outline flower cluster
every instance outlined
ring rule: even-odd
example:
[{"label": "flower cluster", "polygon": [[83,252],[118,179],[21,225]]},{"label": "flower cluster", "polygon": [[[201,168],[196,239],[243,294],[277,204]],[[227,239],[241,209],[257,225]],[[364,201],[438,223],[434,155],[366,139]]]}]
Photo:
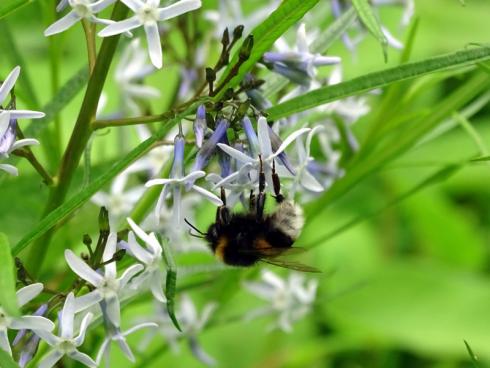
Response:
[{"label": "flower cluster", "polygon": [[168,20],[201,7],[201,0],[181,0],[175,3],[165,7],[160,7],[160,0],[121,0],[135,15],[122,21],[116,22],[110,20],[98,18],[96,15],[118,0],[62,0],[57,8],[58,12],[63,10],[68,6],[72,9],[63,17],[46,29],[45,36],[50,36],[65,31],[79,21],[86,21],[107,25],[104,29],[99,32],[99,36],[103,37],[107,37],[128,32],[140,27],[144,28],[148,45],[149,55],[153,65],[157,68],[161,68],[163,63],[161,44],[158,23]]},{"label": "flower cluster", "polygon": [[[368,96],[358,96],[339,100],[281,119],[272,119],[269,107],[310,91],[342,82],[342,59],[317,48],[318,29],[308,22],[299,24],[280,38],[249,67],[243,80],[233,84],[254,50],[254,36],[249,34],[239,46],[244,30],[248,33],[279,5],[280,1],[270,1],[245,14],[238,1],[218,0],[218,11],[205,11],[206,26],[212,25],[209,34],[191,33],[192,21],[179,23],[184,41],[195,48],[179,66],[177,86],[173,92],[145,84],[145,79],[164,66],[161,37],[167,34],[162,22],[199,9],[202,0],[60,0],[56,11],[67,13],[45,30],[46,37],[62,32],[81,21],[89,45],[97,24],[105,27],[97,32],[101,38],[122,34],[131,37],[143,28],[149,52],[143,52],[139,37],[125,43],[113,76],[118,101],[116,110],[105,114],[105,100],[112,102],[112,96],[97,95],[92,109],[99,107],[95,121],[88,122],[85,150],[86,164],[90,164],[91,144],[100,145],[97,129],[138,124],[118,130],[119,153],[126,153],[126,142],[143,141],[136,158],[115,176],[109,188],[100,189],[90,200],[101,209],[98,241],[93,248],[90,235],[83,237],[89,254],[81,254],[66,248],[63,256],[76,281],[62,291],[49,290],[53,298],[38,298],[45,286],[31,278],[17,293],[18,305],[24,309],[31,306],[32,314],[11,316],[0,305],[0,348],[17,359],[23,368],[39,353],[40,368],[54,367],[61,359],[72,359],[88,367],[109,366],[111,348],[114,342],[131,362],[137,359],[126,337],[141,329],[148,329],[142,345],[160,333],[173,350],[178,351],[178,340],[186,341],[193,355],[204,364],[213,366],[216,362],[199,342],[201,332],[210,325],[217,303],[209,298],[198,307],[188,293],[176,288],[177,271],[180,279],[200,268],[206,272],[219,272],[227,266],[207,258],[204,264],[181,265],[174,262],[173,253],[210,252],[205,242],[213,231],[200,231],[195,222],[210,223],[208,213],[217,212],[216,219],[255,206],[255,194],[265,203],[265,194],[276,198],[277,207],[284,209],[288,205],[299,213],[301,204],[314,200],[344,175],[348,156],[359,149],[355,127],[356,122],[370,111]],[[266,316],[275,316],[270,328],[287,332],[313,308],[319,281],[293,271],[283,278],[270,271],[262,270],[260,281],[248,279],[241,284],[244,289],[264,300],[267,305],[249,311],[243,316],[245,320]],[[14,86],[21,70],[16,66],[0,86],[0,160],[8,160],[13,153],[33,157],[27,146],[40,143],[34,139],[25,139],[17,124],[19,119],[35,119],[45,117],[40,111],[17,110]],[[124,322],[124,306],[136,298],[152,301],[156,307],[153,318],[144,318],[128,328]],[[96,354],[86,351],[86,332],[99,324],[104,332]],[[129,18],[116,21],[102,18],[109,6],[126,6],[130,12]],[[342,36],[350,49],[357,43],[350,35],[363,36],[364,30],[358,22]],[[327,5],[321,4],[323,10],[331,5],[333,15],[339,18],[349,2],[333,0]],[[219,41],[221,53],[213,67],[202,68],[216,53],[202,46]],[[152,113],[163,95],[171,95],[169,111]],[[413,12],[413,1],[405,0],[402,24],[407,25]],[[403,46],[383,26],[383,31],[391,46],[398,48]],[[16,176],[19,172],[12,164],[0,163],[0,169]],[[399,5],[400,1],[373,1],[372,6]],[[11,345],[7,330],[20,330]],[[70,163],[60,168],[60,178],[64,175]],[[219,239],[218,247],[226,247],[226,239]],[[37,349],[42,340],[48,349]],[[294,220],[282,219],[289,227]],[[64,164],[73,157],[67,152]],[[182,55],[172,55],[179,62]]]}]

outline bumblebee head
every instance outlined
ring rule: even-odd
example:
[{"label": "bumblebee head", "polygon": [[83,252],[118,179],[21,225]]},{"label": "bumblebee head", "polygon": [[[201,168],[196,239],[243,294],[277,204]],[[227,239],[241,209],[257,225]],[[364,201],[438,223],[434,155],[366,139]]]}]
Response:
[{"label": "bumblebee head", "polygon": [[211,225],[206,233],[205,238],[214,252],[218,244],[219,238],[218,225],[215,223]]}]

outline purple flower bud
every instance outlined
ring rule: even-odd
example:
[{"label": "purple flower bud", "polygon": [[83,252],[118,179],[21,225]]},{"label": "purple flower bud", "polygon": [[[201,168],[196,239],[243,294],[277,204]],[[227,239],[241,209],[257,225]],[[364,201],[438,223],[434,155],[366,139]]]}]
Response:
[{"label": "purple flower bud", "polygon": [[33,357],[36,353],[39,345],[40,339],[41,338],[36,335],[32,335],[25,345],[24,346],[20,354],[19,362],[19,366],[22,368],[26,367],[29,362],[33,359]]},{"label": "purple flower bud", "polygon": [[221,140],[226,133],[229,126],[229,122],[225,119],[220,119],[217,125],[215,130],[208,140],[203,144],[197,155],[195,164],[193,170],[194,171],[202,170],[208,163],[211,157],[216,150],[217,145]]},{"label": "purple flower bud", "polygon": [[[231,174],[231,160],[230,156],[223,151],[222,150],[218,150],[218,157],[219,163],[221,170],[221,177],[225,178]],[[219,143],[222,143],[230,146],[228,138],[226,134],[224,134]]]},{"label": "purple flower bud", "polygon": [[185,140],[182,135],[178,134],[174,140],[174,157],[170,176],[173,178],[181,178],[185,176],[184,171],[184,158]]},{"label": "purple flower bud", "polygon": [[204,105],[200,105],[197,110],[196,117],[193,127],[196,139],[196,144],[198,148],[201,148],[206,131],[207,127],[206,118],[206,109]]},{"label": "purple flower bud", "polygon": [[16,137],[17,119],[10,119],[7,121],[6,119],[4,122],[0,121],[0,155],[8,155],[10,149],[15,141]]},{"label": "purple flower bud", "polygon": [[277,73],[287,78],[294,83],[308,87],[310,84],[311,77],[306,70],[298,69],[282,63],[273,63],[273,70]]},{"label": "purple flower bud", "polygon": [[242,126],[246,135],[249,144],[250,156],[255,158],[258,157],[259,151],[259,144],[257,135],[250,120],[246,115],[242,120]]}]

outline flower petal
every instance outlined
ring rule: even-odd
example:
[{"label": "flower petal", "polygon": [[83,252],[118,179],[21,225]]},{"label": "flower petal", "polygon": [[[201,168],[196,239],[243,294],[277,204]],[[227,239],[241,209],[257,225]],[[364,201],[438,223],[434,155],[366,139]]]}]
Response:
[{"label": "flower petal", "polygon": [[150,280],[150,288],[152,293],[156,300],[157,300],[163,303],[166,303],[166,298],[163,292],[163,277],[162,273],[158,272],[155,272],[152,276]]},{"label": "flower petal", "polygon": [[83,342],[85,338],[86,332],[91,322],[93,317],[93,313],[87,313],[82,320],[80,327],[78,336],[74,339],[74,342],[77,347],[81,345]]},{"label": "flower petal", "polygon": [[43,360],[39,363],[38,368],[50,368],[54,366],[63,356],[64,354],[58,350],[53,350],[45,356]]},{"label": "flower petal", "polygon": [[158,17],[159,21],[167,20],[178,16],[190,11],[195,10],[201,7],[201,0],[181,0],[169,6],[159,9],[159,15]]},{"label": "flower petal", "polygon": [[163,178],[161,179],[154,179],[150,180],[147,182],[145,184],[146,187],[149,187],[157,185],[164,185],[174,183],[178,183],[179,181],[178,179],[166,178],[168,179]]},{"label": "flower petal", "polygon": [[39,145],[40,143],[38,140],[30,138],[26,139],[22,139],[15,142],[10,149],[10,152],[12,152],[16,150],[25,146],[34,145]]},{"label": "flower petal", "polygon": [[69,13],[48,27],[44,32],[44,36],[50,36],[55,34],[60,33],[66,30],[72,26],[77,22],[82,19],[75,11],[70,11]]},{"label": "flower petal", "polygon": [[142,25],[138,18],[134,16],[130,18],[122,21],[116,22],[109,25],[103,29],[97,35],[101,37],[106,37],[111,36],[129,31],[138,27]]},{"label": "flower petal", "polygon": [[38,316],[21,316],[13,319],[10,325],[10,328],[18,330],[22,329],[37,330],[41,330],[52,331],[55,326],[53,322],[44,317]]},{"label": "flower petal", "polygon": [[96,362],[89,356],[87,354],[80,352],[77,350],[74,351],[69,353],[68,352],[68,356],[74,360],[78,361],[86,366],[90,367],[91,368],[96,368],[97,366]]},{"label": "flower petal", "polygon": [[79,276],[90,283],[94,286],[100,285],[103,281],[103,277],[91,268],[82,260],[71,251],[68,248],[65,252],[65,258],[68,264],[73,271]]},{"label": "flower petal", "polygon": [[296,139],[303,134],[308,133],[311,129],[309,128],[302,128],[290,134],[283,142],[279,147],[275,153],[271,156],[271,158],[275,158],[276,157],[280,154]]},{"label": "flower petal", "polygon": [[269,134],[269,127],[267,121],[265,117],[260,117],[257,124],[258,126],[258,137],[260,152],[262,154],[262,158],[269,157],[272,153],[272,147],[271,140]]},{"label": "flower petal", "polygon": [[116,296],[105,299],[106,309],[106,314],[108,318],[113,325],[118,328],[120,327],[120,302],[117,296]]},{"label": "flower petal", "polygon": [[21,68],[17,65],[9,74],[0,87],[0,104],[4,104],[3,103],[7,97],[14,86],[18,77],[20,73]]},{"label": "flower petal", "polygon": [[[111,232],[108,237],[104,251],[102,259],[105,263],[106,262],[110,261],[113,257],[116,251],[117,243],[117,233]],[[105,274],[105,278],[116,278],[117,276],[116,262],[112,261],[104,266]]]},{"label": "flower petal", "polygon": [[124,4],[130,8],[133,12],[135,12],[140,9],[144,6],[143,2],[139,0],[121,0]]},{"label": "flower petal", "polygon": [[141,262],[145,264],[147,264],[151,262],[152,258],[148,251],[139,245],[134,234],[131,230],[128,234],[128,238],[127,247],[132,256]]},{"label": "flower petal", "polygon": [[99,290],[95,290],[90,292],[75,299],[75,312],[77,313],[81,311],[85,310],[96,304],[100,302],[103,298]]},{"label": "flower petal", "polygon": [[200,194],[211,202],[218,206],[222,206],[223,204],[222,200],[214,194],[207,190],[201,187],[194,185],[191,188]]},{"label": "flower petal", "polygon": [[61,337],[67,339],[71,339],[74,334],[74,325],[75,303],[75,296],[71,291],[68,295],[65,301],[63,308],[61,312],[60,321]]},{"label": "flower petal", "polygon": [[14,166],[6,164],[0,164],[0,170],[2,170],[14,176],[18,176],[18,169]]},{"label": "flower petal", "polygon": [[36,111],[28,110],[9,110],[12,119],[36,119],[45,117],[45,113]]},{"label": "flower petal", "polygon": [[224,144],[220,143],[217,143],[218,147],[233,158],[243,163],[254,162],[254,159],[248,156],[242,152],[234,148]]},{"label": "flower petal", "polygon": [[120,287],[121,289],[125,287],[130,280],[138,273],[144,269],[144,268],[141,264],[137,264],[129,267],[125,270],[120,279]]},{"label": "flower petal", "polygon": [[29,302],[41,293],[43,289],[43,284],[41,283],[35,283],[30,285],[29,285],[18,290],[16,294],[19,306],[21,307]]},{"label": "flower petal", "polygon": [[147,39],[149,55],[152,63],[156,68],[160,69],[163,63],[162,58],[163,58],[162,54],[162,50],[158,28],[157,23],[155,22],[150,24],[145,24],[144,27]]},{"label": "flower petal", "polygon": [[61,340],[58,336],[53,335],[52,333],[45,330],[32,330],[33,332],[48,344],[48,345],[53,346],[57,345]]},{"label": "flower petal", "polygon": [[0,329],[0,349],[1,349],[5,351],[11,356],[12,356],[12,353],[6,329]]}]

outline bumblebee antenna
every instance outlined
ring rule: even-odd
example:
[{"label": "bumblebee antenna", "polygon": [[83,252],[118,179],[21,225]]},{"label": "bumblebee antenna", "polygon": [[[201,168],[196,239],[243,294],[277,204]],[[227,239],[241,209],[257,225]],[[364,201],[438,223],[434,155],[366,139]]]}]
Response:
[{"label": "bumblebee antenna", "polygon": [[[202,238],[207,234],[201,231],[196,227],[190,223],[187,219],[184,219],[184,220],[186,223],[188,225],[202,236],[200,236]],[[197,236],[196,235],[197,234],[192,234],[189,230],[189,234],[193,236]],[[196,237],[200,237],[198,236]]]}]

